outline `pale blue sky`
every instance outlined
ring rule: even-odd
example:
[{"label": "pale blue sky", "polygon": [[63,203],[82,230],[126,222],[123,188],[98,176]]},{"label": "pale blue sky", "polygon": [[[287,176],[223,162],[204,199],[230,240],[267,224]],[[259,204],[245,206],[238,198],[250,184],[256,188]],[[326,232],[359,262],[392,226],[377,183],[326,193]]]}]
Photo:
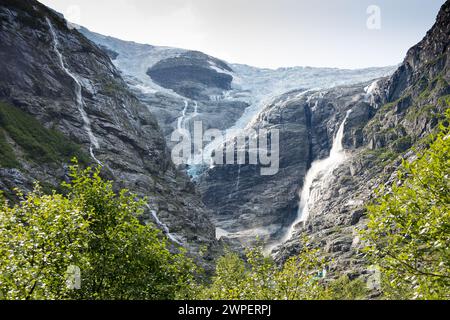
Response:
[{"label": "pale blue sky", "polygon": [[[433,24],[438,11],[444,0],[94,0],[39,0],[43,3],[64,14],[71,20],[99,33],[137,42],[199,50],[233,63],[242,63],[262,67],[277,67],[300,66],[353,68],[393,65],[401,62],[407,50],[423,38],[426,32]],[[371,4],[380,7],[381,29],[369,29],[366,24],[369,17],[366,10]]]}]

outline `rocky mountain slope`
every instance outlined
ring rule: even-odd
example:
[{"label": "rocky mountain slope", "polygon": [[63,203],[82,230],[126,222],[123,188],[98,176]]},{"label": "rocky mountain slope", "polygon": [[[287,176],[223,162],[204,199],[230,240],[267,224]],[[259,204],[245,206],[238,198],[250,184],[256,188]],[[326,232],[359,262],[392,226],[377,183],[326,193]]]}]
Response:
[{"label": "rocky mountain slope", "polygon": [[141,103],[129,89],[116,68],[104,52],[76,30],[69,29],[63,17],[34,0],[15,1],[0,0],[0,123],[0,189],[13,198],[13,187],[29,192],[34,181],[40,181],[47,189],[57,188],[61,180],[67,178],[67,166],[71,156],[76,155],[85,164],[102,165],[105,176],[114,180],[117,188],[127,188],[141,196],[149,197],[146,219],[155,222],[172,240],[197,252],[201,246],[206,246],[212,252],[217,246],[214,227],[208,217],[209,213],[186,175],[175,168],[170,159],[170,155],[156,119],[145,104]]},{"label": "rocky mountain slope", "polygon": [[[299,94],[298,89],[326,88],[341,84],[360,82],[390,74],[394,71],[394,67],[374,68],[359,70],[344,70],[329,68],[313,68],[305,67],[272,69],[261,69],[243,65],[230,64],[202,53],[173,48],[137,44],[103,36],[81,27],[80,31],[111,55],[115,64],[140,100],[145,102],[156,117],[165,134],[169,147],[173,146],[170,136],[176,128],[192,130],[193,121],[202,121],[204,129],[215,128],[220,130],[244,128],[253,122],[259,122],[258,114],[271,102],[276,104],[280,94],[294,89],[295,96]],[[294,170],[283,168],[281,173],[273,177],[260,177],[257,167],[245,166],[223,166],[209,170],[200,165],[189,166],[188,172],[195,180],[206,204],[212,211],[219,239],[224,233],[244,244],[253,243],[257,234],[267,240],[272,240],[282,233],[283,229],[292,222],[296,213],[298,184],[299,179],[306,174],[311,155],[301,152],[302,146],[293,149],[288,137],[283,135],[282,165]],[[298,115],[295,111],[292,115],[293,119],[303,117],[304,122],[293,125],[298,132],[290,132],[291,139],[307,134],[307,115]],[[267,187],[277,183],[280,191],[270,191]],[[302,163],[303,169],[291,165],[292,163]],[[246,181],[246,175],[259,177]],[[258,180],[257,188],[252,188],[254,179]]]},{"label": "rocky mountain slope", "polygon": [[[222,130],[245,127],[262,109],[269,100],[292,89],[305,88],[324,88],[342,84],[360,82],[390,74],[394,71],[395,67],[361,69],[362,70],[345,70],[329,68],[314,68],[304,67],[272,69],[262,69],[244,65],[232,64],[199,52],[167,47],[160,47],[129,42],[101,35],[81,27],[80,32],[111,54],[113,62],[120,71],[131,88],[141,101],[144,101],[155,115],[165,135],[169,147],[173,146],[170,136],[181,122],[185,128],[192,129],[193,121],[202,121],[205,130],[211,128]],[[192,169],[191,173],[199,170]]]},{"label": "rocky mountain slope", "polygon": [[[256,237],[268,244],[281,238],[297,217],[300,190],[304,179],[313,161],[327,156],[332,144],[332,138],[344,117],[350,101],[363,90],[364,85],[354,85],[349,87],[341,87],[323,91],[292,91],[278,97],[262,111],[249,128],[257,132],[261,129],[279,129],[280,143],[279,147],[280,161],[278,174],[270,176],[261,176],[260,165],[216,166],[207,170],[200,178],[199,187],[206,205],[216,208],[215,223],[226,232],[227,237],[235,238],[246,244],[253,244]],[[367,112],[363,105],[354,108]]]},{"label": "rocky mountain slope", "polygon": [[191,128],[194,121],[202,121],[204,128],[216,128],[223,130],[233,125],[242,114],[248,105],[244,100],[238,98],[240,93],[232,94],[227,90],[232,85],[230,73],[231,67],[223,61],[199,52],[167,47],[158,47],[130,42],[104,36],[90,31],[84,28],[80,28],[80,32],[97,44],[106,52],[112,53],[113,62],[123,76],[132,91],[152,112],[156,117],[166,139],[168,146],[172,147],[171,135],[175,129]]},{"label": "rocky mountain slope", "polygon": [[[149,199],[146,219],[154,221],[174,243],[182,244],[196,253],[205,245],[209,250],[204,258],[210,261],[221,244],[216,237],[235,243],[252,245],[260,238],[280,262],[299,251],[301,234],[308,234],[317,246],[322,246],[333,261],[330,270],[345,270],[355,275],[366,273],[357,230],[365,226],[365,207],[377,187],[391,181],[402,159],[413,158],[412,147],[421,147],[425,138],[432,132],[450,101],[448,80],[449,1],[442,7],[436,23],[423,40],[409,51],[400,67],[373,68],[358,70],[300,67],[271,70],[229,63],[197,51],[147,45],[124,41],[94,33],[84,28],[70,29],[63,17],[35,1],[0,0],[0,180],[0,189],[13,199],[13,187],[29,191],[36,179],[47,189],[56,188],[60,179],[66,179],[67,163],[74,154],[85,164],[102,164],[104,175],[114,180],[118,188],[125,187]],[[280,167],[277,175],[261,176],[259,165],[192,165],[179,171],[170,161],[171,135],[175,129],[192,130],[194,120],[202,120],[204,128],[256,130],[277,128],[280,133]]]},{"label": "rocky mountain slope", "polygon": [[[323,247],[333,262],[330,269],[350,272],[354,275],[369,272],[365,269],[358,229],[365,227],[365,206],[373,196],[376,188],[391,182],[402,159],[411,159],[414,155],[413,148],[420,148],[425,138],[432,133],[450,102],[449,95],[448,50],[449,34],[449,1],[440,10],[436,23],[421,42],[409,50],[406,58],[393,75],[355,85],[339,86],[324,90],[294,90],[271,100],[247,129],[278,129],[280,133],[280,170],[275,176],[260,176],[258,166],[252,165],[231,166],[216,166],[207,170],[200,178],[199,187],[206,205],[210,207],[216,207],[214,219],[220,230],[220,235],[248,245],[254,244],[257,238],[264,241],[280,262],[299,251],[301,234],[307,234],[317,246]],[[333,154],[336,144],[342,144],[343,149]]]},{"label": "rocky mountain slope", "polygon": [[[314,182],[311,189],[315,199],[310,204],[308,221],[297,224],[293,236],[275,254],[282,261],[299,250],[299,237],[303,234],[308,234],[317,245],[323,247],[333,261],[330,270],[348,271],[351,276],[370,273],[365,265],[364,255],[360,251],[363,244],[357,230],[365,227],[365,205],[375,196],[374,190],[382,185],[391,184],[403,159],[410,160],[414,159],[416,151],[426,147],[427,138],[435,129],[445,110],[450,106],[449,65],[450,15],[450,4],[448,0],[441,8],[435,24],[422,41],[409,50],[403,63],[391,77],[383,78],[364,88],[345,89],[347,97],[342,107],[336,106],[335,99],[328,100],[329,95],[334,93],[337,89],[315,98],[310,99],[309,104],[325,104],[334,106],[333,113],[341,119],[347,110],[352,110],[346,123],[343,143],[346,149],[347,160],[329,175],[320,177]],[[340,97],[345,97],[341,92]]]}]

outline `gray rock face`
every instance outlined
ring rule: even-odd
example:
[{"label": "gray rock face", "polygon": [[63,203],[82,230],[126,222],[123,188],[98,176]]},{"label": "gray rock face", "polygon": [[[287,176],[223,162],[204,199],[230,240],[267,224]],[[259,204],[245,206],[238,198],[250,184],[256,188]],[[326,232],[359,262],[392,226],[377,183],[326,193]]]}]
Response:
[{"label": "gray rock face", "polygon": [[[208,217],[208,212],[187,176],[175,168],[170,159],[170,155],[156,119],[145,105],[140,102],[130,91],[119,73],[106,54],[77,31],[68,29],[65,20],[36,1],[3,1],[0,10],[0,41],[2,45],[0,49],[0,100],[12,105],[33,116],[45,127],[57,130],[70,140],[80,145],[87,155],[91,154],[91,161],[94,165],[96,160],[104,165],[104,175],[114,180],[117,188],[127,188],[141,196],[146,196],[149,200],[148,221],[152,220],[151,210],[169,228],[171,235],[194,252],[204,245],[213,250],[217,244],[215,240],[215,229]],[[6,190],[16,187],[29,190],[33,180],[43,181],[55,187],[66,175],[65,163],[38,163],[20,156],[22,150],[11,140],[11,145],[21,164],[21,169],[0,169],[0,188]],[[76,90],[80,87],[81,95]]]},{"label": "gray rock face", "polygon": [[199,189],[207,206],[216,208],[215,213],[215,220],[218,227],[227,231],[230,238],[237,238],[245,244],[253,244],[257,235],[261,240],[268,241],[274,235],[280,233],[285,226],[292,222],[297,209],[297,201],[298,181],[299,177],[304,176],[311,156],[311,151],[308,139],[302,139],[296,144],[289,143],[298,137],[307,137],[311,128],[309,110],[297,101],[291,101],[288,105],[280,106],[277,99],[272,106],[270,112],[263,112],[256,121],[258,128],[280,129],[280,168],[278,174],[271,176],[260,176],[260,165],[221,165],[207,170],[199,179]]},{"label": "gray rock face", "polygon": [[242,115],[244,111],[248,106],[248,93],[242,90],[231,90],[233,77],[231,67],[223,61],[199,52],[180,49],[139,44],[100,35],[83,28],[79,30],[87,37],[96,43],[107,52],[113,51],[117,55],[113,61],[124,77],[131,90],[147,107],[156,117],[165,137],[167,143],[170,149],[176,143],[170,140],[172,133],[177,129],[179,124],[186,129],[192,129],[194,121],[202,121],[204,130],[211,128],[224,130],[232,126]]},{"label": "gray rock face", "polygon": [[165,88],[171,89],[183,96],[196,100],[209,100],[209,96],[214,94],[219,95],[225,90],[231,90],[231,83],[234,77],[222,71],[232,72],[231,68],[225,63],[200,52],[193,51],[189,51],[178,56],[165,59],[158,62],[147,70],[147,74],[158,84]]},{"label": "gray rock face", "polygon": [[297,217],[299,198],[305,176],[313,161],[327,157],[337,131],[348,109],[355,109],[348,121],[349,124],[367,122],[373,112],[372,108],[365,102],[364,88],[367,83],[321,91],[292,91],[279,97],[266,107],[255,120],[251,128],[257,132],[261,129],[278,129],[280,137],[280,171],[274,176],[262,176],[257,165],[223,165],[208,169],[199,180],[199,189],[207,206],[216,208],[214,218],[218,227],[227,231],[227,237],[237,239],[247,245],[254,244],[257,237],[269,245],[280,240]]},{"label": "gray rock face", "polygon": [[404,62],[391,77],[381,79],[356,94],[349,95],[347,101],[353,100],[352,111],[346,125],[344,143],[349,156],[347,161],[337,168],[324,187],[317,186],[318,197],[310,211],[310,217],[306,223],[297,225],[296,231],[291,239],[275,252],[276,259],[283,261],[288,257],[297,253],[300,247],[299,237],[303,234],[308,234],[316,245],[324,248],[330,259],[330,271],[346,272],[353,276],[368,274],[366,262],[360,250],[363,245],[357,231],[365,227],[365,206],[375,197],[374,190],[382,185],[390,185],[394,180],[402,159],[413,160],[416,152],[409,147],[425,148],[419,141],[434,131],[439,120],[449,105],[449,62],[450,2],[447,1],[440,10],[436,23],[419,44],[409,50]]},{"label": "gray rock face", "polygon": [[272,177],[260,177],[258,168],[251,166],[217,166],[208,170],[198,183],[207,206],[218,206],[214,218],[224,237],[238,240],[245,244],[254,244],[257,235],[268,244],[277,244],[295,220],[305,177],[313,162],[328,157],[335,136],[348,110],[352,110],[345,123],[343,141],[346,156],[346,160],[329,174],[316,177],[311,186],[314,197],[307,222],[294,225],[294,234],[272,253],[280,263],[300,251],[302,234],[307,234],[317,246],[322,247],[330,260],[330,271],[346,272],[353,276],[369,274],[364,257],[360,250],[363,245],[357,230],[365,227],[365,208],[374,196],[374,190],[381,185],[392,183],[402,159],[412,159],[411,146],[421,147],[419,140],[434,131],[441,116],[448,107],[449,82],[449,1],[441,10],[435,25],[421,43],[410,50],[404,62],[392,76],[356,85],[338,87],[301,94],[295,91],[276,98],[262,111],[254,122],[253,128],[276,128],[280,130],[280,172]]}]

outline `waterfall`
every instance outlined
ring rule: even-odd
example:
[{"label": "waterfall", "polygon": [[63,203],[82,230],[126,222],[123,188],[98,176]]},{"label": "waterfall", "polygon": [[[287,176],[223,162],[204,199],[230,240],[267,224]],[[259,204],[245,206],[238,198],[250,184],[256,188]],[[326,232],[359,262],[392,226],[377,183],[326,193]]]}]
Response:
[{"label": "waterfall", "polygon": [[163,230],[163,231],[167,236],[170,240],[182,246],[182,244],[179,240],[175,238],[175,236],[171,234],[169,229],[167,225],[161,221],[157,215],[156,211],[151,209],[149,205],[147,203],[146,206],[149,210],[157,226]]},{"label": "waterfall", "polygon": [[380,80],[375,80],[375,81],[371,83],[371,84],[364,88],[365,94],[365,101],[371,105],[376,107],[375,102],[375,97],[378,92],[379,94],[380,89],[379,86]]},{"label": "waterfall", "polygon": [[75,88],[76,104],[83,121],[83,127],[87,134],[89,138],[90,142],[90,155],[100,166],[104,166],[95,156],[93,149],[99,149],[99,144],[97,139],[94,135],[91,128],[91,124],[86,112],[84,109],[84,103],[82,95],[82,87],[80,82],[76,75],[74,74],[66,67],[62,53],[59,50],[59,43],[57,35],[50,21],[47,16],[46,20],[53,39],[53,48],[58,57],[59,64],[66,74],[73,80],[75,84]]},{"label": "waterfall", "polygon": [[236,186],[236,192],[240,191],[239,190],[240,182],[241,166],[239,163],[238,168],[238,172]]},{"label": "waterfall", "polygon": [[335,169],[345,160],[346,156],[343,145],[343,141],[345,125],[352,110],[348,110],[344,119],[340,126],[338,131],[333,140],[333,144],[328,157],[324,159],[315,161],[312,164],[305,177],[300,197],[299,210],[298,208],[297,218],[291,226],[289,230],[279,243],[270,247],[270,251],[280,244],[285,242],[290,239],[293,235],[297,224],[308,220],[310,210],[320,195],[320,191],[328,186],[327,184]]},{"label": "waterfall", "polygon": [[184,100],[184,107],[181,113],[181,116],[178,118],[177,123],[177,129],[179,130],[186,129],[185,123],[185,119],[188,106],[189,106],[189,102],[186,100]]},{"label": "waterfall", "polygon": [[238,165],[238,169],[236,182],[235,186],[234,191],[230,192],[228,196],[228,199],[231,199],[233,194],[237,194],[235,193],[239,192],[240,180],[241,169],[241,165],[239,163]]},{"label": "waterfall", "polygon": [[[342,163],[345,158],[345,155],[342,141],[344,136],[344,132],[345,124],[352,110],[349,110],[340,126],[338,131],[333,141],[333,143],[329,157],[324,159],[313,162],[305,178],[304,183],[300,197],[300,203],[298,213],[298,220],[292,227],[292,229],[297,222],[306,222],[309,216],[310,209],[319,195],[320,190],[327,181],[327,177]],[[318,188],[312,184],[317,181],[319,188]]]},{"label": "waterfall", "polygon": [[194,101],[194,110],[193,117],[196,117],[198,114],[198,105],[197,101]]}]

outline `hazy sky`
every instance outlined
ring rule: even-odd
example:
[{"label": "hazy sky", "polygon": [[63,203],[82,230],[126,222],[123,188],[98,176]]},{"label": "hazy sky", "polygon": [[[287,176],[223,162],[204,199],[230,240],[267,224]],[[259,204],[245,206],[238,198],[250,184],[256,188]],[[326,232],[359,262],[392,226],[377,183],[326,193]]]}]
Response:
[{"label": "hazy sky", "polygon": [[426,32],[433,24],[438,11],[444,0],[94,0],[40,0],[45,4],[62,13],[70,20],[99,33],[137,42],[199,50],[232,63],[243,63],[260,67],[319,66],[350,68],[393,65],[401,62],[407,50],[423,38]]}]

